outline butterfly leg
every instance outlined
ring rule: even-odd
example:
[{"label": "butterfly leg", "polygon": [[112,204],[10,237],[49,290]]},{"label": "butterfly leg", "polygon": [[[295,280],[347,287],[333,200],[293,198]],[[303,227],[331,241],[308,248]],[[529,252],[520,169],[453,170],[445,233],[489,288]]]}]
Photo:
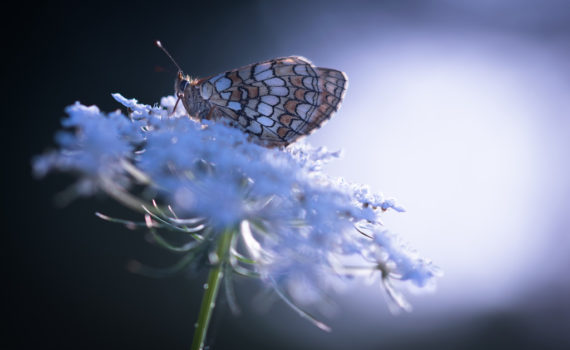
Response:
[{"label": "butterfly leg", "polygon": [[202,119],[211,120],[212,118],[212,116],[216,107],[214,107],[216,106],[212,107],[206,117]]},{"label": "butterfly leg", "polygon": [[178,97],[174,106],[172,110],[169,115],[169,117],[172,117],[174,114],[177,108],[177,106],[180,101],[182,97],[182,95],[178,95]]}]

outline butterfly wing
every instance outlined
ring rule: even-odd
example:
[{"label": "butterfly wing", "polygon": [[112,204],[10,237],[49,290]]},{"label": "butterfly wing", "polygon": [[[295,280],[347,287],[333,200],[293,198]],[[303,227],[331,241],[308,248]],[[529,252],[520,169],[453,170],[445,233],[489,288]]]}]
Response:
[{"label": "butterfly wing", "polygon": [[275,59],[246,66],[199,81],[202,97],[208,100],[213,108],[213,118],[224,120],[255,136],[265,144],[272,146],[285,146],[314,131],[325,123],[339,107],[347,87],[347,76],[338,70],[315,67],[306,58],[296,56]]}]

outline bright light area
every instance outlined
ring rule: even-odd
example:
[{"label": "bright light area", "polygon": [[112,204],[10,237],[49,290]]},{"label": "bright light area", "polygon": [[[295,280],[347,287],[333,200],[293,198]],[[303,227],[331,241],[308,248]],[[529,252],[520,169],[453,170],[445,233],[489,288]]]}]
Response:
[{"label": "bright light area", "polygon": [[[511,42],[505,46],[478,38],[476,47],[469,40],[435,43],[416,37],[408,41],[402,37],[398,46],[382,49],[360,58],[345,58],[337,64],[348,72],[350,83],[345,103],[338,116],[327,125],[327,135],[315,133],[314,142],[346,150],[346,158],[329,166],[329,171],[353,181],[369,184],[389,197],[396,197],[409,211],[402,214],[391,213],[385,216],[387,226],[400,234],[424,256],[432,258],[446,273],[438,282],[438,293],[413,299],[418,311],[457,312],[466,308],[490,308],[508,303],[525,292],[532,282],[527,276],[537,268],[531,264],[543,237],[535,213],[542,189],[537,185],[544,182],[541,143],[536,131],[542,117],[536,106],[549,90],[541,85],[544,72],[536,72],[536,62],[526,57],[524,47]],[[366,297],[351,299],[367,301],[361,306],[364,310],[380,289],[374,286],[365,292]]]}]

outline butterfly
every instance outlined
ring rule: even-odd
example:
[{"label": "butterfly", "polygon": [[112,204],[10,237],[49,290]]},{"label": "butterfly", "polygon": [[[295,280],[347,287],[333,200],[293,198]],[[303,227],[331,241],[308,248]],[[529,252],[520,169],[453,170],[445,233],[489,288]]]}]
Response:
[{"label": "butterfly", "polygon": [[175,84],[175,94],[184,106],[190,117],[224,122],[229,125],[236,127],[249,134],[252,141],[270,147],[284,147],[313,132],[324,124],[339,109],[348,85],[348,78],[344,72],[333,69],[317,67],[305,58],[298,56],[283,57],[248,65],[213,76],[200,79],[193,79],[185,75],[163,46],[157,40],[156,45],[166,53],[179,69]]}]

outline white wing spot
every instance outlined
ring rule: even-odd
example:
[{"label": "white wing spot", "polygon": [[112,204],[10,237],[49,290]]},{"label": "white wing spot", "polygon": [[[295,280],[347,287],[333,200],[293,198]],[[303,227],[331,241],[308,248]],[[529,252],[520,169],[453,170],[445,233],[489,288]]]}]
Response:
[{"label": "white wing spot", "polygon": [[275,77],[264,81],[266,85],[271,86],[283,86],[285,85],[285,81],[282,79]]},{"label": "white wing spot", "polygon": [[224,93],[220,93],[220,95],[224,100],[228,100],[230,98],[231,94],[231,92],[222,92]]},{"label": "white wing spot", "polygon": [[233,110],[238,111],[242,108],[240,103],[238,102],[232,101],[228,103],[228,107]]},{"label": "white wing spot", "polygon": [[231,85],[231,80],[227,78],[224,77],[215,82],[215,86],[218,92],[223,91],[230,87]]},{"label": "white wing spot", "polygon": [[271,95],[280,96],[288,96],[289,92],[289,90],[285,87],[271,87],[270,90]]},{"label": "white wing spot", "polygon": [[273,126],[275,122],[275,121],[267,117],[263,116],[258,118],[257,117],[257,122],[265,126]]},{"label": "white wing spot", "polygon": [[305,65],[296,65],[294,68],[295,73],[299,74],[300,75],[308,75],[308,73]]},{"label": "white wing spot", "polygon": [[255,79],[258,81],[260,81],[268,79],[274,76],[273,72],[271,70],[267,70],[263,72],[255,75]]},{"label": "white wing spot", "polygon": [[265,103],[260,103],[257,107],[257,111],[261,114],[268,116],[272,114],[273,114],[273,108],[269,105]]},{"label": "white wing spot", "polygon": [[280,99],[276,96],[270,95],[266,95],[261,97],[261,101],[268,104],[273,106],[279,103]]},{"label": "white wing spot", "polygon": [[310,109],[311,105],[307,104],[298,104],[296,108],[296,113],[304,119],[306,119],[308,110]]}]

